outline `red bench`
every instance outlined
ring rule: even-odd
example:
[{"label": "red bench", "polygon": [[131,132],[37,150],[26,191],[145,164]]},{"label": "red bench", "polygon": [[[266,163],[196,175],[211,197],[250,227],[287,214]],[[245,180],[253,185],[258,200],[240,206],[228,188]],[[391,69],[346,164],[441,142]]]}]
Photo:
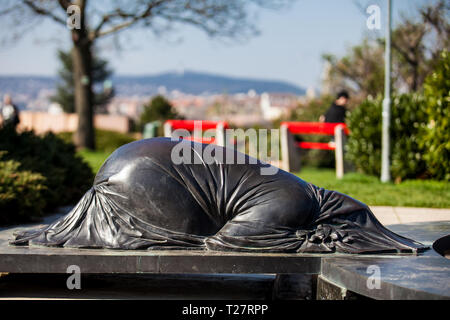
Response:
[{"label": "red bench", "polygon": [[[335,150],[336,166],[336,174],[338,178],[342,177],[344,173],[343,148],[345,135],[349,135],[349,131],[345,123],[333,123],[311,122],[282,122],[280,127],[281,131],[281,144],[284,169],[288,171],[296,171],[300,170],[300,156],[296,149],[296,148],[307,149]],[[296,142],[293,136],[302,134],[335,136],[334,141],[326,142]]]},{"label": "red bench", "polygon": [[[192,135],[187,137],[183,137],[183,139],[204,143],[211,143],[220,145],[225,146],[225,129],[229,128],[228,122],[222,121],[216,121],[194,120],[167,120],[164,125],[164,135],[167,137],[172,137],[173,130],[183,129],[188,131],[192,133]],[[214,137],[204,137],[203,132],[207,130],[215,130],[215,134]]]}]

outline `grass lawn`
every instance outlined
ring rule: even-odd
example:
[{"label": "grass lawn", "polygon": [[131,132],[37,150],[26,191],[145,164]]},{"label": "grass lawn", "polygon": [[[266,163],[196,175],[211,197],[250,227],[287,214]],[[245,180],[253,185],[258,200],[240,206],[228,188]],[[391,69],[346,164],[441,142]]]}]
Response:
[{"label": "grass lawn", "polygon": [[346,174],[342,180],[337,180],[335,176],[335,171],[330,169],[304,168],[297,176],[320,187],[341,192],[349,195],[369,205],[388,206],[425,207],[444,208],[450,208],[450,182],[426,180],[408,180],[399,184],[387,183],[389,184],[380,183],[379,178],[356,173],[352,173]]},{"label": "grass lawn", "polygon": [[[346,174],[342,180],[336,180],[334,169],[322,169],[307,167],[297,174],[299,177],[320,187],[341,192],[349,195],[369,205],[392,206],[426,207],[443,208],[450,208],[450,183],[444,182],[425,180],[411,180],[396,184],[391,183],[387,184],[380,183],[379,178],[356,173],[352,173]],[[93,170],[96,173],[110,153],[104,152],[82,150],[78,153],[86,160]]]},{"label": "grass lawn", "polygon": [[94,173],[97,173],[103,163],[110,154],[110,153],[107,152],[95,151],[82,150],[77,153],[90,165]]}]

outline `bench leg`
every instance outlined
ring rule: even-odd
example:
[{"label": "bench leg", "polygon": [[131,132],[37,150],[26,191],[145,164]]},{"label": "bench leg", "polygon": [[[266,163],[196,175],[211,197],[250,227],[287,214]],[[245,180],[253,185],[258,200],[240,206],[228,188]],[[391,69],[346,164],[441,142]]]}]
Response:
[{"label": "bench leg", "polygon": [[172,127],[170,123],[165,123],[163,129],[164,127],[164,136],[170,138],[171,138],[172,134]]},{"label": "bench leg", "polygon": [[345,141],[344,130],[342,126],[338,125],[335,129],[335,155],[336,173],[336,177],[339,179],[343,178],[344,174],[344,145]]},{"label": "bench leg", "polygon": [[294,137],[289,131],[288,126],[282,125],[280,129],[281,133],[281,142],[282,164],[282,169],[289,172],[297,172],[301,170],[300,161],[301,161],[300,157],[300,153],[295,143]]}]

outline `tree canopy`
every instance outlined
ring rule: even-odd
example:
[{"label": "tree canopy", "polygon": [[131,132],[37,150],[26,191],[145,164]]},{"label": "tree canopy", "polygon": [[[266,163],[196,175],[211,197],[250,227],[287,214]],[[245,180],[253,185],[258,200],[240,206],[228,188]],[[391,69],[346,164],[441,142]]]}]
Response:
[{"label": "tree canopy", "polygon": [[[431,73],[438,62],[440,53],[445,49],[450,50],[450,24],[448,18],[450,6],[446,1],[441,0],[436,3],[419,8],[418,18],[414,19],[403,16],[401,22],[393,29],[391,39],[392,49],[392,68],[393,88],[400,92],[412,92],[421,89],[427,76]],[[345,56],[337,57],[332,54],[324,54],[323,58],[329,65],[329,71],[326,78],[327,87],[339,89],[345,88],[353,92],[353,96],[359,96],[360,100],[368,96],[375,96],[383,92],[384,80],[384,39],[370,39],[366,38],[362,43],[349,49]]]},{"label": "tree canopy", "polygon": [[[280,9],[295,0],[152,0],[137,0],[133,1],[119,0],[112,1],[102,0],[91,1],[87,0],[4,0],[0,14],[9,18],[2,23],[13,25],[14,37],[19,35],[30,26],[43,22],[41,18],[47,18],[63,26],[67,26],[67,19],[72,5],[79,6],[82,17],[81,29],[87,29],[87,35],[90,41],[109,35],[114,34],[127,28],[134,27],[148,28],[158,35],[171,31],[177,31],[178,27],[187,24],[200,28],[210,36],[225,37],[236,37],[241,38],[253,35],[258,32],[255,23],[255,13],[257,8]],[[22,21],[20,25],[15,24],[18,20]]]},{"label": "tree canopy", "polygon": [[147,123],[154,121],[159,121],[163,122],[166,120],[180,118],[177,112],[168,100],[162,96],[158,95],[153,98],[149,103],[145,105],[140,119],[141,124],[144,125]]}]

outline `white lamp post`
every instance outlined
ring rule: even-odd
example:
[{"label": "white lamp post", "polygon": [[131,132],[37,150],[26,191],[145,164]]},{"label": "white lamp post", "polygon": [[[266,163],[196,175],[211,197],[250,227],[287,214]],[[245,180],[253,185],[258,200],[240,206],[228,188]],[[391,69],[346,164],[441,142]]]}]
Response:
[{"label": "white lamp post", "polygon": [[385,52],[385,90],[383,103],[382,118],[382,148],[381,181],[384,182],[388,182],[391,180],[390,171],[390,132],[389,134],[390,127],[391,109],[390,111],[391,99],[391,17],[391,9],[392,1],[388,0],[388,5],[386,33]]}]

